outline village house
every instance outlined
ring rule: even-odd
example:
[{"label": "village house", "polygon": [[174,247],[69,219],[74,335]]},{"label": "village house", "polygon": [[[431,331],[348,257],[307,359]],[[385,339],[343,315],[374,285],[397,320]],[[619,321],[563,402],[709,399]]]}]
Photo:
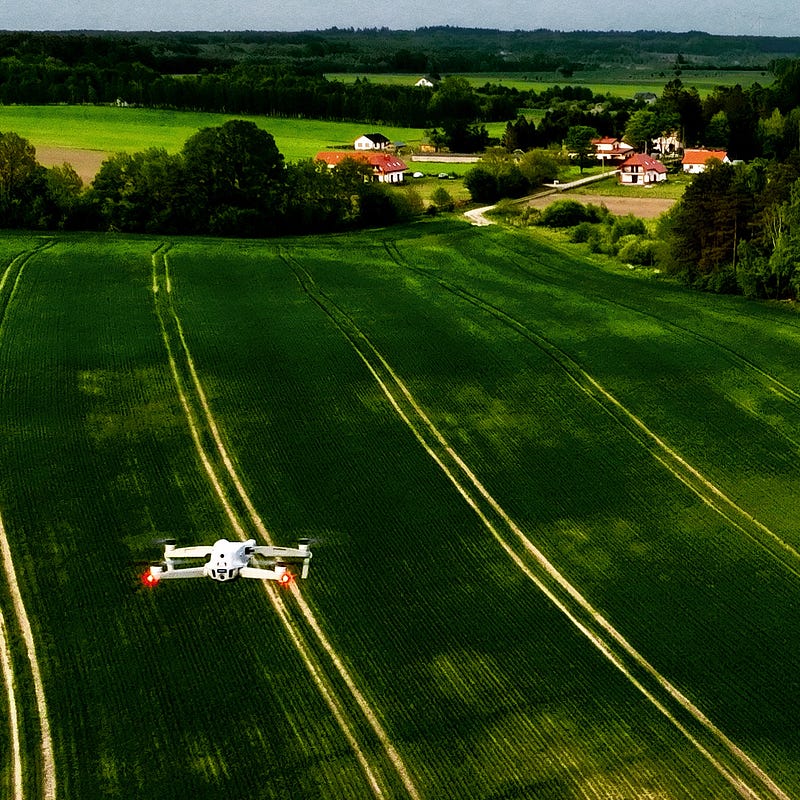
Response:
[{"label": "village house", "polygon": [[682,149],[682,144],[679,131],[673,131],[668,133],[663,133],[659,136],[652,139],[652,147],[651,152],[660,154],[663,156],[667,156],[678,153]]},{"label": "village house", "polygon": [[693,174],[705,171],[707,162],[713,159],[716,159],[728,165],[730,161],[725,150],[692,149],[685,149],[682,161],[682,168],[684,172]]},{"label": "village house", "polygon": [[636,154],[629,157],[620,168],[619,179],[621,184],[636,185],[647,185],[667,180],[667,169],[661,162],[645,154]]},{"label": "village house", "polygon": [[408,169],[406,164],[399,158],[391,154],[378,151],[325,151],[317,153],[316,159],[325,162],[331,170],[337,166],[346,159],[350,159],[366,163],[372,167],[374,180],[387,183],[401,183],[404,179],[404,173]]},{"label": "village house", "polygon": [[390,141],[387,137],[380,133],[365,134],[355,140],[354,146],[356,150],[381,150],[385,149],[389,146]]},{"label": "village house", "polygon": [[625,161],[633,152],[634,148],[620,139],[609,137],[603,137],[591,140],[594,146],[596,158],[604,165],[617,166]]}]

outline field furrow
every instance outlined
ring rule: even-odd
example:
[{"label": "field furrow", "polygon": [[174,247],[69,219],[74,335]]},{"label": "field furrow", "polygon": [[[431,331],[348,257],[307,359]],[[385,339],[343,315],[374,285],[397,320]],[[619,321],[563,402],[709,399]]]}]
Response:
[{"label": "field furrow", "polygon": [[[741,796],[747,798],[769,797],[789,800],[788,794],[669,680],[650,664],[586,599],[557,569],[532,542],[480,482],[473,471],[436,427],[383,356],[358,327],[331,299],[318,289],[312,277],[294,260],[284,256],[304,290],[335,323],[365,363],[391,404],[428,454],[443,471],[516,567],[528,577],[589,641],[642,692],[653,705],[670,720],[709,761]],[[600,388],[586,373],[580,370],[581,378]],[[517,549],[521,543],[526,559]],[[558,362],[563,365],[564,353]],[[601,390],[608,400],[614,400]]]},{"label": "field furrow", "polygon": [[[35,674],[10,587],[15,582],[24,603],[46,699],[59,800],[142,797],[187,800],[238,797],[331,800],[448,800],[510,798],[613,800],[783,800],[800,795],[800,580],[800,508],[796,503],[800,417],[800,326],[790,309],[689,292],[591,263],[527,234],[436,218],[404,228],[270,242],[61,234],[51,245],[32,236],[0,236],[0,513],[15,575],[0,590],[5,643],[0,707],[10,722],[0,729],[0,792],[14,800],[39,798],[45,789]],[[146,590],[137,577],[169,537],[191,545],[222,537],[291,544],[303,536],[315,542],[310,578],[287,591],[253,581],[176,581]]]},{"label": "field furrow", "polygon": [[[30,774],[40,775],[40,796],[46,800],[53,800],[56,795],[56,773],[47,702],[33,630],[22,594],[14,565],[14,558],[3,521],[0,516],[0,556],[6,581],[6,590],[10,596],[15,620],[15,629],[19,631],[27,659],[29,672],[32,684],[39,735],[38,758],[35,767],[29,766]],[[3,335],[7,316],[12,313],[12,306],[26,266],[36,255],[52,243],[47,242],[34,249],[24,252],[11,260],[0,278],[0,348],[4,346]],[[7,637],[4,629],[3,650],[10,657],[3,664],[5,682],[8,689],[12,747],[13,779],[12,784],[15,797],[22,794],[24,783],[21,769],[22,755],[20,750],[19,719],[14,691],[15,682],[20,679],[14,676],[12,659],[6,650]]]},{"label": "field furrow", "polygon": [[[187,416],[197,450],[208,476],[237,536],[243,540],[252,535],[269,545],[274,542],[244,487],[221,435],[198,374],[175,306],[171,300],[172,288],[167,249],[158,249],[153,256],[153,290],[164,341],[180,400]],[[340,698],[341,688],[337,691],[321,662],[294,621],[279,590],[265,583],[263,588],[316,685],[356,756],[371,790],[379,799],[389,795],[384,777],[375,771],[372,762],[375,756],[368,753],[375,749],[361,744],[355,725]],[[337,681],[350,696],[380,743],[390,768],[396,771],[409,798],[420,798],[409,772],[382,726],[375,711],[371,708],[352,677],[328,640],[297,586],[293,585],[291,590],[305,622],[305,627],[314,636],[317,653],[323,652],[337,674]],[[232,497],[246,508],[246,517],[238,516],[231,504]],[[213,448],[204,445],[200,431],[207,428],[213,441]],[[178,348],[181,354],[179,359],[190,379],[182,379],[175,352]],[[223,475],[233,488],[226,490],[219,479]],[[193,397],[201,413],[192,410],[189,395]],[[214,467],[212,459],[218,460],[218,467]]]},{"label": "field furrow", "polygon": [[[735,528],[758,543],[781,563],[794,576],[800,579],[800,552],[789,542],[770,529],[737,503],[667,443],[563,350],[546,337],[503,310],[461,287],[438,278],[436,282],[446,290],[483,310],[510,327],[547,354],[586,395],[596,402],[659,462],[672,475]],[[794,404],[794,391],[780,384]],[[750,362],[743,360],[749,370],[754,367]]]}]

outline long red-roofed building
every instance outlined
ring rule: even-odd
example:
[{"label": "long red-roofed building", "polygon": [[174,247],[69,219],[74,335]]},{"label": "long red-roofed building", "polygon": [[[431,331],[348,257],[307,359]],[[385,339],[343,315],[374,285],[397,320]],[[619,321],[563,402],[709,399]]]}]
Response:
[{"label": "long red-roofed building", "polygon": [[342,151],[325,151],[317,153],[316,159],[325,162],[331,169],[340,165],[342,161],[348,159],[368,163],[372,168],[375,179],[381,182],[394,183],[402,182],[404,178],[404,173],[408,168],[406,164],[394,154],[376,151],[354,151],[344,150]]}]

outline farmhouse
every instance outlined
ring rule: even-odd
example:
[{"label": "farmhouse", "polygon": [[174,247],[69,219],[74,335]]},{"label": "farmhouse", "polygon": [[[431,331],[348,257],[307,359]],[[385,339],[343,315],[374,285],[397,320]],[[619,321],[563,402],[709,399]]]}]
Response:
[{"label": "farmhouse", "polygon": [[323,151],[316,154],[316,159],[325,162],[331,170],[336,167],[344,160],[351,159],[369,164],[373,170],[374,179],[380,182],[399,183],[404,180],[404,173],[407,169],[407,165],[402,160],[395,156],[384,152],[366,151]]},{"label": "farmhouse", "polygon": [[689,173],[696,173],[703,172],[706,168],[707,162],[713,159],[716,159],[729,165],[730,161],[725,150],[685,149],[682,161],[682,167],[684,172]]},{"label": "farmhouse", "polygon": [[603,137],[591,140],[594,146],[596,158],[603,164],[612,164],[617,165],[625,161],[633,152],[634,148],[620,139],[609,137]]},{"label": "farmhouse", "polygon": [[427,76],[423,76],[418,79],[414,85],[417,87],[429,88],[433,88],[435,85],[435,80],[431,77]]},{"label": "farmhouse", "polygon": [[667,169],[661,162],[645,154],[635,154],[627,159],[620,168],[619,177],[620,183],[646,185],[666,180],[667,174]]},{"label": "farmhouse", "polygon": [[380,133],[365,134],[355,140],[354,146],[356,150],[381,150],[385,149],[389,146],[390,141],[387,137]]}]

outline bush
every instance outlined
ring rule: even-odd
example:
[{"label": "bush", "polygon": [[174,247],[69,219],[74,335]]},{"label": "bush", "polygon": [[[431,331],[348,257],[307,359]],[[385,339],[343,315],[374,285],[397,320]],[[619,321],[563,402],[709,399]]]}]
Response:
[{"label": "bush", "polygon": [[577,201],[571,200],[557,200],[548,206],[542,211],[541,220],[541,224],[547,227],[560,228],[575,226],[582,222],[590,220],[590,216],[587,212],[587,207]]},{"label": "bush", "polygon": [[619,239],[617,243],[618,249],[617,257],[624,263],[639,266],[652,266],[656,263],[657,245],[655,241],[644,236],[639,236],[635,234],[629,234]]},{"label": "bush", "polygon": [[594,233],[596,228],[596,224],[588,221],[583,221],[574,227],[570,235],[570,241],[574,243],[587,243]]},{"label": "bush", "polygon": [[498,192],[497,182],[494,176],[486,170],[480,167],[474,167],[467,172],[464,177],[464,183],[467,189],[470,193],[471,198],[474,202],[489,203],[496,201],[499,197]]},{"label": "bush", "polygon": [[611,231],[611,240],[616,243],[623,237],[631,235],[636,235],[640,236],[646,234],[646,227],[643,220],[629,213],[629,214],[614,219]]}]

